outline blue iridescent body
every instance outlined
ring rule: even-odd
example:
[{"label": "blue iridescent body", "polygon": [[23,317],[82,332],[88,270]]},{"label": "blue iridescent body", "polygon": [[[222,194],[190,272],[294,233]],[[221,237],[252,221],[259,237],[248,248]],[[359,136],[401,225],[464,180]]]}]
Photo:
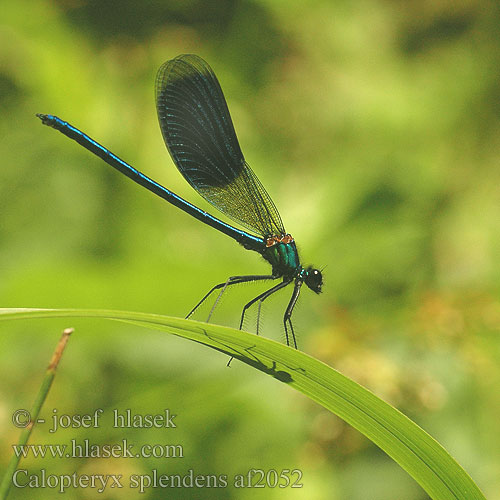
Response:
[{"label": "blue iridescent body", "polygon": [[156,81],[156,102],[160,126],[164,140],[175,164],[180,172],[193,188],[212,205],[250,231],[239,229],[202,210],[151,179],[118,157],[84,133],[67,122],[53,115],[37,114],[43,123],[61,132],[104,160],[108,164],[147,189],[204,223],[231,237],[247,249],[259,252],[272,268],[272,275],[234,276],[213,287],[189,313],[188,318],[215,290],[221,290],[211,310],[210,316],[227,286],[252,281],[282,279],[281,282],[257,296],[243,307],[240,323],[241,330],[247,309],[256,302],[260,304],[275,292],[294,282],[294,289],[283,318],[287,344],[297,347],[291,316],[303,282],[316,293],[320,293],[323,284],[321,271],[312,267],[302,268],[294,240],[285,230],[280,216],[272,200],[242,155],[225,99],[217,79],[209,65],[197,56],[188,54],[179,56],[165,63],[159,70]]},{"label": "blue iridescent body", "polygon": [[264,249],[263,256],[271,265],[273,270],[273,274],[289,278],[295,276],[301,269],[297,249],[294,241],[286,243],[280,242],[276,242]]}]

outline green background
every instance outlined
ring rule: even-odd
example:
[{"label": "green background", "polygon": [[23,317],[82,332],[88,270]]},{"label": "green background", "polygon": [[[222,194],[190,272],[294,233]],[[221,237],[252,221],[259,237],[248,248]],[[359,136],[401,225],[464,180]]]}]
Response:
[{"label": "green background", "polygon": [[[445,446],[477,482],[489,499],[500,499],[500,302],[500,8],[495,1],[433,2],[362,1],[358,2],[202,1],[9,1],[2,3],[0,18],[0,301],[1,307],[69,307],[123,309],[184,316],[210,287],[231,275],[268,273],[269,267],[259,256],[148,193],[63,136],[41,125],[34,113],[53,113],[77,126],[137,168],[195,204],[220,216],[188,186],[174,167],[163,144],[154,107],[154,73],[164,61],[182,53],[195,53],[208,60],[222,84],[244,155],[277,204],[288,231],[295,237],[303,262],[324,269],[324,293],[318,296],[304,288],[293,318],[301,348],[356,380],[407,414]],[[409,476],[363,436],[283,384],[236,362],[226,369],[227,357],[195,344],[137,327],[91,320],[42,320],[0,324],[0,470],[4,470],[20,431],[10,423],[14,409],[30,407],[62,328],[76,327],[42,415],[105,412],[99,429],[69,429],[49,434],[49,425],[36,427],[31,443],[65,443],[87,439],[92,443],[182,444],[184,459],[27,459],[20,464],[34,474],[42,468],[51,474],[160,474],[245,474],[251,469],[302,469],[303,489],[150,489],[139,498],[425,499],[426,495]],[[110,417],[114,408],[142,414],[162,413],[167,407],[176,415],[177,429],[113,429]],[[226,296],[212,320],[237,327],[241,306],[266,286],[246,284]],[[282,340],[281,314],[292,290],[286,290],[263,307],[263,335]],[[54,498],[54,490],[13,489],[10,498]],[[104,492],[103,498],[138,498],[137,491],[126,488]],[[68,491],[65,498],[99,498],[95,491],[80,489]],[[250,315],[245,328],[255,332],[255,315]],[[207,307],[195,318],[206,319]]]}]

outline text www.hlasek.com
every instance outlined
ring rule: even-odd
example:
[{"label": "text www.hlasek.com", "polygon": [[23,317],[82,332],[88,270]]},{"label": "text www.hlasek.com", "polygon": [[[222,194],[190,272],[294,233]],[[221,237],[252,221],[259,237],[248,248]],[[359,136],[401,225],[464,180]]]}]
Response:
[{"label": "text www.hlasek.com", "polygon": [[183,458],[183,449],[181,445],[165,444],[143,444],[134,452],[135,447],[133,443],[128,443],[127,439],[123,439],[121,443],[107,444],[95,444],[91,443],[86,439],[81,442],[72,439],[69,444],[41,444],[13,445],[13,449],[16,456],[25,458],[31,455],[36,458],[43,458],[47,457],[56,458]]}]

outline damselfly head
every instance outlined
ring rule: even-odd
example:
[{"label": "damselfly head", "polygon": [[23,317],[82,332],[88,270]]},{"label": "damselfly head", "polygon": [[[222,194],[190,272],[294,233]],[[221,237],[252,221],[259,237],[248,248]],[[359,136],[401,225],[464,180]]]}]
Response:
[{"label": "damselfly head", "polygon": [[311,268],[313,267],[309,267],[305,269],[304,276],[304,281],[307,286],[313,291],[318,294],[322,292],[323,279],[321,271],[317,269]]}]

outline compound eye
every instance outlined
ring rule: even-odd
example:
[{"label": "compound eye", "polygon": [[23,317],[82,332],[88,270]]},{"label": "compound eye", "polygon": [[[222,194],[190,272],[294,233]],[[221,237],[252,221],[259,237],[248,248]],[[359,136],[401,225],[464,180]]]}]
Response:
[{"label": "compound eye", "polygon": [[316,293],[320,293],[323,282],[322,273],[317,269],[308,269],[307,276],[305,281],[307,286]]}]

